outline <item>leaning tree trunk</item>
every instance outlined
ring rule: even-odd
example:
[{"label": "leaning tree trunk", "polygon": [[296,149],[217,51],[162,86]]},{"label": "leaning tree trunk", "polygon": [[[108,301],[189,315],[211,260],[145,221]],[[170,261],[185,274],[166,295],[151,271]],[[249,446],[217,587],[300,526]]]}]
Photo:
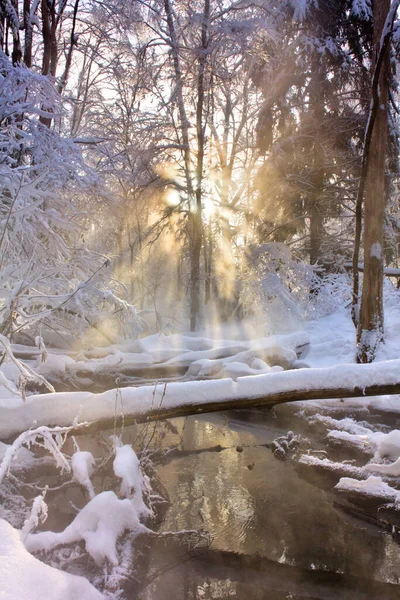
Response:
[{"label": "leaning tree trunk", "polygon": [[[385,164],[388,130],[388,77],[389,73],[388,56],[387,51],[380,72],[378,91],[378,105],[371,138],[366,185],[364,227],[364,272],[361,304],[357,335],[358,348],[357,353],[357,362],[370,362],[374,359],[377,348],[383,339],[384,326],[383,311],[383,232],[385,197]],[[390,5],[390,0],[380,0],[374,2],[374,67],[380,52],[382,34],[389,11]]]}]

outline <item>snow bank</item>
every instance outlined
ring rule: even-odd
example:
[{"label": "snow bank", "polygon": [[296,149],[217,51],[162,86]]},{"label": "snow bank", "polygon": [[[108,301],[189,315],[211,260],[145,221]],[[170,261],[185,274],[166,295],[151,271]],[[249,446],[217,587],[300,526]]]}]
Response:
[{"label": "snow bank", "polygon": [[[82,372],[94,375],[110,372],[127,373],[134,371],[143,371],[154,366],[165,369],[184,368],[201,361],[214,361],[219,368],[210,375],[223,377],[225,362],[216,362],[220,359],[227,361],[244,363],[255,370],[251,372],[243,366],[242,375],[255,374],[267,371],[249,364],[256,359],[263,361],[270,367],[278,365],[286,369],[291,368],[299,355],[303,356],[309,347],[310,337],[305,331],[290,334],[252,340],[237,341],[233,340],[215,340],[207,338],[174,335],[168,336],[161,334],[150,336],[137,341],[90,350],[82,351],[73,358],[57,353],[48,353],[46,363],[38,362],[35,367],[36,371],[45,377],[52,378],[69,375],[75,377]],[[193,374],[198,374],[195,367]]]},{"label": "snow bank", "polygon": [[70,357],[64,354],[47,353],[47,358],[45,362],[41,362],[40,357],[39,358],[35,368],[36,371],[45,377],[49,377],[53,374],[59,374],[64,373],[71,367],[75,365],[75,361]]},{"label": "snow bank", "polygon": [[20,533],[4,520],[0,518],[0,579],[1,583],[0,594],[0,600],[104,600],[104,596],[99,592],[84,578],[66,573],[46,565],[31,555],[25,548],[21,540]]},{"label": "snow bank", "polygon": [[0,440],[30,428],[34,422],[38,424],[69,425],[79,416],[80,421],[92,421],[104,418],[113,418],[115,414],[116,398],[118,393],[118,406],[123,406],[124,415],[142,416],[161,406],[166,409],[184,405],[199,406],[212,402],[218,403],[233,400],[260,399],[285,392],[295,392],[298,398],[300,393],[315,390],[363,389],[369,386],[400,384],[400,359],[378,363],[358,365],[339,365],[334,367],[276,372],[240,378],[235,382],[229,379],[187,382],[173,382],[166,385],[147,386],[109,390],[100,394],[85,392],[52,393],[32,396],[14,406],[0,408]]}]

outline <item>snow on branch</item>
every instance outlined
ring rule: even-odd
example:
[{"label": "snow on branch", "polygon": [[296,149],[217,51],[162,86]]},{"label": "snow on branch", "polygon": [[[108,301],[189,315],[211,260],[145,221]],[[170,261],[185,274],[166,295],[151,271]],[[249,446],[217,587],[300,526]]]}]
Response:
[{"label": "snow on branch", "polygon": [[72,471],[69,463],[62,453],[60,449],[64,442],[65,436],[71,431],[72,427],[56,427],[51,429],[44,426],[34,429],[30,429],[21,433],[17,439],[7,448],[0,466],[0,485],[9,471],[12,461],[20,447],[24,445],[29,446],[32,444],[39,444],[38,440],[41,439],[41,443],[52,455],[56,461],[58,467],[68,472]]},{"label": "snow on branch", "polygon": [[[124,408],[124,422],[139,422],[242,408],[271,407],[277,404],[303,400],[308,400],[400,394],[400,359],[376,363],[359,365],[342,365],[326,368],[300,369],[239,378],[235,381],[229,379],[183,382],[173,382],[155,389],[153,385],[118,389]],[[82,421],[90,422],[93,430],[115,423],[115,398],[118,390],[109,390],[103,393],[75,392],[46,394],[28,397],[25,403],[0,409],[0,438],[6,438],[25,430],[35,421],[41,424],[65,426],[72,424],[78,412]]]},{"label": "snow on branch", "polygon": [[28,365],[23,363],[14,356],[11,346],[9,341],[4,335],[0,334],[0,345],[3,347],[5,355],[13,362],[20,372],[20,376],[22,379],[21,384],[22,392],[24,382],[28,381],[32,381],[44,386],[51,392],[55,392],[54,387],[41,375],[37,373]]},{"label": "snow on branch", "polygon": [[371,0],[352,0],[351,13],[357,17],[363,19],[367,21],[372,19],[372,9]]}]

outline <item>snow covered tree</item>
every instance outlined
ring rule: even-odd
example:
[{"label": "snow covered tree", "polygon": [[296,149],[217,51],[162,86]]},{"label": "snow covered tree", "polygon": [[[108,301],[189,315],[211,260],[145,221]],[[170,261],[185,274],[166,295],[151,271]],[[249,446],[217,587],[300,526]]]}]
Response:
[{"label": "snow covered tree", "polygon": [[350,221],[355,189],[354,180],[358,175],[360,145],[368,99],[366,70],[362,58],[370,42],[370,26],[357,15],[352,13],[348,1],[334,2],[284,3],[276,18],[279,24],[280,38],[271,42],[265,50],[269,59],[261,62],[257,82],[264,91],[265,100],[260,114],[259,143],[261,150],[269,154],[257,178],[260,193],[259,208],[265,224],[259,231],[262,238],[295,243],[309,255],[311,264],[318,263],[329,269],[337,260],[337,254],[349,258],[352,248]]}]

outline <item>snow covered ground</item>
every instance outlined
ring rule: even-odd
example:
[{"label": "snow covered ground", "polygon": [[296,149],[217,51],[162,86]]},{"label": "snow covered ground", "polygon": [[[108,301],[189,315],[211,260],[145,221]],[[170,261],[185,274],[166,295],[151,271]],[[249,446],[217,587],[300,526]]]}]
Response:
[{"label": "snow covered ground", "polygon": [[21,537],[21,532],[15,529],[3,519],[0,519],[0,576],[1,586],[0,597],[5,600],[101,600],[105,597],[98,591],[83,577],[75,576],[49,566],[37,559],[27,550]]}]

